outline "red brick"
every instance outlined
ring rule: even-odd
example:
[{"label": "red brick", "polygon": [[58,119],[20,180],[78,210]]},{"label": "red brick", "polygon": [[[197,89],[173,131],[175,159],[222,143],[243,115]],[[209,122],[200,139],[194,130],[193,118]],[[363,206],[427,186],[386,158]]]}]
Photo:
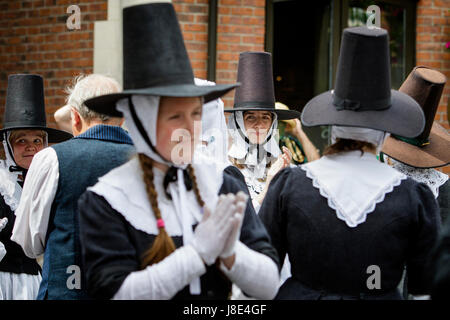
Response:
[{"label": "red brick", "polygon": [[417,10],[417,15],[420,16],[440,16],[441,12],[439,9],[434,9],[426,7],[419,7]]},{"label": "red brick", "polygon": [[442,26],[449,25],[450,23],[450,18],[434,17],[433,16],[432,22],[433,20],[432,25],[435,26]]},{"label": "red brick", "polygon": [[441,7],[447,10],[448,12],[450,5],[448,0],[434,0],[433,3],[434,7]]},{"label": "red brick", "polygon": [[[240,0],[221,0],[220,3],[220,4],[225,6],[229,5],[233,5],[238,6],[242,5],[242,1]],[[246,2],[249,0],[244,0],[244,2]]]},{"label": "red brick", "polygon": [[219,34],[218,37],[218,42],[222,42],[227,43],[227,42],[238,43],[240,42],[240,36],[232,35],[223,35]]},{"label": "red brick", "polygon": [[417,52],[416,57],[417,60],[420,61],[425,61],[430,60],[432,56],[430,52]]},{"label": "red brick", "polygon": [[242,16],[245,15],[253,15],[253,13],[254,9],[250,7],[233,7],[231,10],[231,14],[234,15]]},{"label": "red brick", "polygon": [[440,33],[441,31],[441,27],[439,26],[432,26],[428,25],[424,26],[420,25],[416,27],[416,32],[417,34],[424,33]]},{"label": "red brick", "polygon": [[430,25],[432,21],[433,20],[429,17],[425,17],[419,16],[417,18],[417,25]]},{"label": "red brick", "polygon": [[418,34],[416,38],[417,40],[417,42],[430,42],[432,40],[432,36],[429,34]]}]

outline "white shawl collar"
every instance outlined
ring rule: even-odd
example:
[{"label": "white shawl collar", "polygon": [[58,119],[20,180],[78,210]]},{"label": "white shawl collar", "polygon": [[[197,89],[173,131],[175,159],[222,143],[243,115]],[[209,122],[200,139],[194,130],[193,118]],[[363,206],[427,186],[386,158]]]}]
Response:
[{"label": "white shawl collar", "polygon": [[344,221],[350,227],[354,227],[366,221],[366,216],[375,210],[376,204],[382,202],[386,194],[392,191],[394,187],[399,185],[406,176],[385,164],[379,162],[374,154],[365,152],[361,157],[361,151],[351,151],[329,156],[324,156],[320,159],[301,166],[302,169],[306,171],[307,176],[313,180],[313,186],[319,189],[321,195],[328,199],[328,206],[335,210],[338,218]]}]

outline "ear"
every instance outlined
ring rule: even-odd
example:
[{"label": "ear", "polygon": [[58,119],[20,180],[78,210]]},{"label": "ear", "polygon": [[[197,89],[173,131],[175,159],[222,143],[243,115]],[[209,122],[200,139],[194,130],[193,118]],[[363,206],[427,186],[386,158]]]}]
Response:
[{"label": "ear", "polygon": [[81,118],[77,110],[73,107],[71,107],[71,118],[72,126],[76,126],[80,124],[81,122]]}]

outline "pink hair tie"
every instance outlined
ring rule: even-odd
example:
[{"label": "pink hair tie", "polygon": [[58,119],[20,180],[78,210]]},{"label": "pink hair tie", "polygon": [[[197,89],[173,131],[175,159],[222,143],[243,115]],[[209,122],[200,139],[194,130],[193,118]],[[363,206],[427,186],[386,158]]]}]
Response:
[{"label": "pink hair tie", "polygon": [[159,228],[163,228],[165,226],[164,221],[161,217],[160,219],[157,219],[157,227]]}]

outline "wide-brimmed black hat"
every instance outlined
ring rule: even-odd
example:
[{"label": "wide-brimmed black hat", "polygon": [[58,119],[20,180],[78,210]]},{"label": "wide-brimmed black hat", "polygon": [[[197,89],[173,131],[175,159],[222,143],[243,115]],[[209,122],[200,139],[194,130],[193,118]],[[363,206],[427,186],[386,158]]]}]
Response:
[{"label": "wide-brimmed black hat", "polygon": [[123,92],[99,96],[85,101],[86,106],[94,111],[112,116],[121,117],[122,113],[116,110],[115,104],[118,100],[134,95],[149,95],[173,97],[204,97],[204,103],[218,98],[239,85],[234,84],[207,86],[196,86],[194,80],[194,76],[175,11],[171,3],[150,3],[124,8],[123,13]]},{"label": "wide-brimmed black hat", "polygon": [[348,126],[369,128],[392,133],[408,137],[415,137],[422,132],[425,122],[423,111],[417,102],[406,94],[391,89],[390,57],[389,48],[389,37],[387,31],[379,28],[357,27],[344,29],[342,39],[335,83],[335,89],[316,96],[307,103],[303,111],[301,120],[305,126],[332,125]]},{"label": "wide-brimmed black hat", "polygon": [[438,71],[424,66],[418,66],[413,69],[398,91],[409,95],[417,101],[424,111],[426,122],[424,131],[418,136],[414,138],[406,138],[395,135],[390,135],[383,146],[382,152],[386,154],[390,157],[407,165],[419,168],[432,168],[444,166],[450,164],[450,136],[445,128],[442,127],[434,120],[446,81],[445,75]]},{"label": "wide-brimmed black hat", "polygon": [[58,143],[69,139],[73,137],[70,133],[60,130],[47,127],[46,121],[43,79],[40,75],[30,74],[14,74],[8,76],[8,82],[3,127],[0,131],[0,141],[3,141],[3,133],[8,130],[17,130],[21,129],[38,130],[47,131],[49,143]]},{"label": "wide-brimmed black hat", "polygon": [[277,114],[278,120],[284,120],[296,118],[300,118],[300,112],[293,110],[280,110],[275,108],[275,101],[272,63],[271,54],[267,52],[242,52],[239,57],[237,80],[241,85],[235,92],[234,105],[232,109],[225,109],[224,112],[247,111],[269,111]]}]

